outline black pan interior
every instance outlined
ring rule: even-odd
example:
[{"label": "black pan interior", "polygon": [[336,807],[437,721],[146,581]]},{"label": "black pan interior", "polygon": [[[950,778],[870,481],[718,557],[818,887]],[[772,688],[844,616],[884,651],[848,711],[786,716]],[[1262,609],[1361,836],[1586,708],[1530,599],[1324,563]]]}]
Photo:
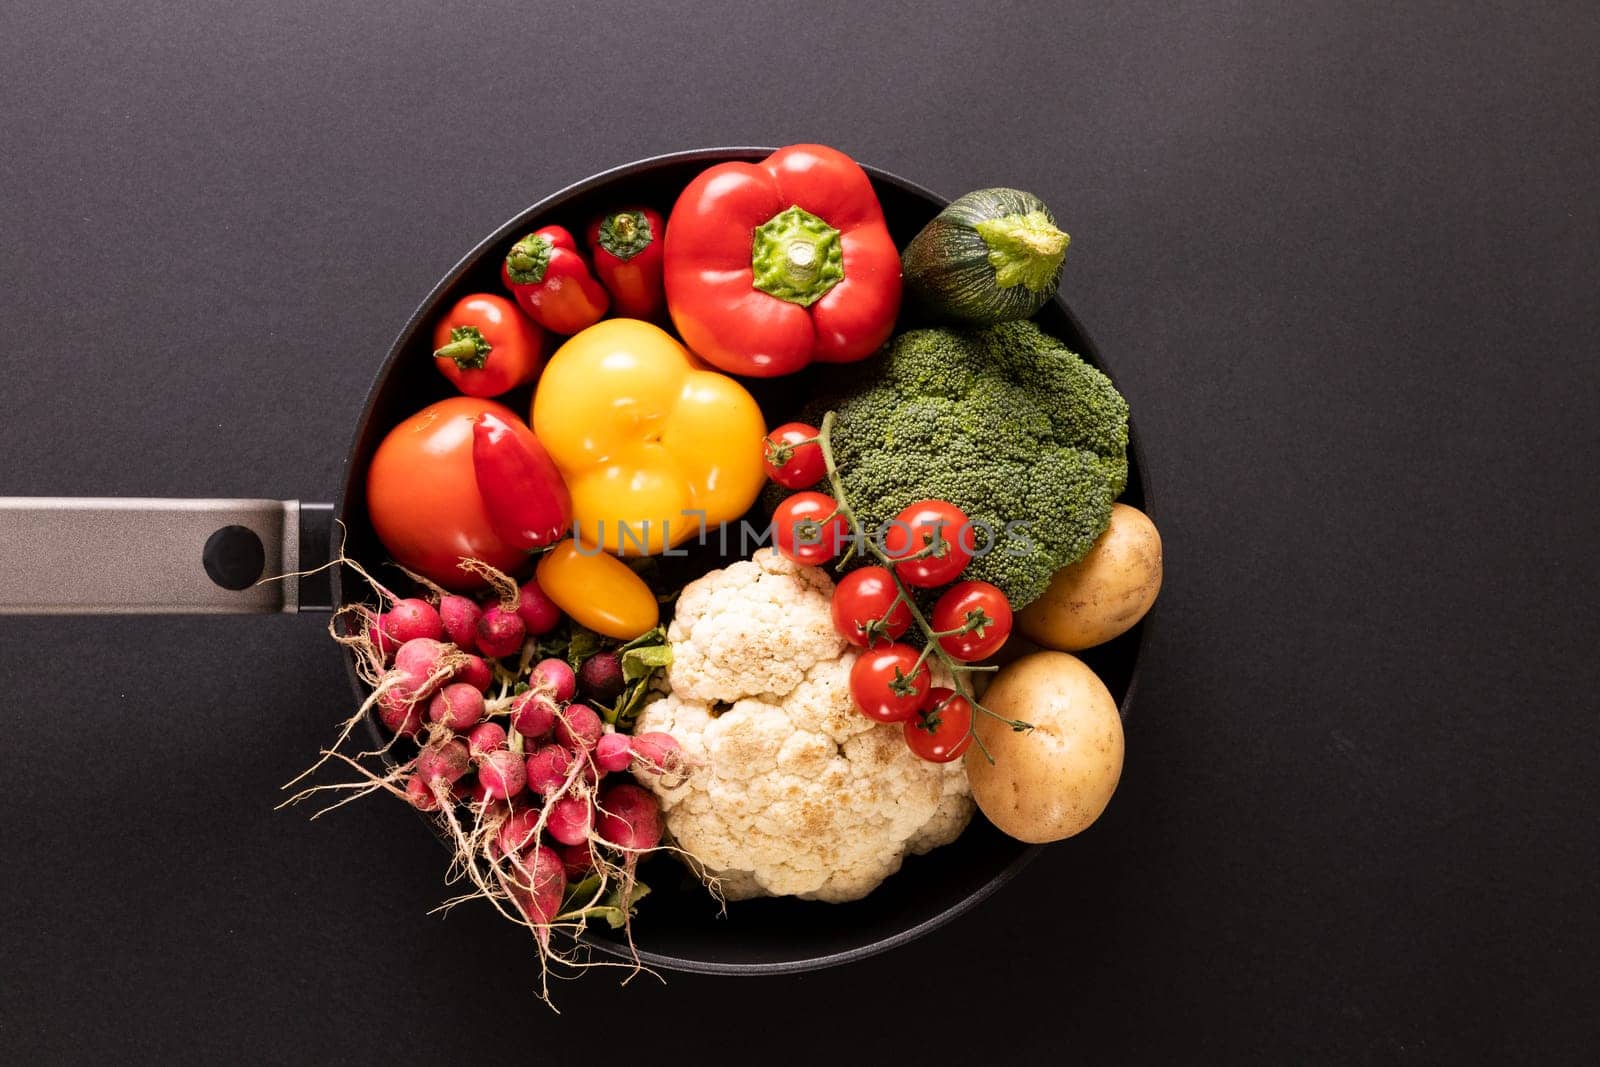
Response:
[{"label": "black pan interior", "polygon": [[[1018,871],[1037,850],[1003,836],[978,815],[960,840],[927,856],[909,858],[902,870],[864,900],[840,906],[781,898],[733,903],[723,916],[704,890],[669,859],[651,860],[641,872],[654,891],[641,905],[633,936],[645,962],[669,968],[727,973],[778,972],[812,969],[868,955],[906,941],[973,906]],[[627,203],[645,203],[667,215],[678,193],[703,167],[725,159],[761,159],[769,149],[722,149],[682,153],[637,163],[591,178],[545,199],[502,226],[462,260],[427,297],[400,334],[378,376],[357,429],[337,513],[348,530],[347,554],[372,569],[387,559],[371,528],[365,508],[364,472],[375,449],[390,426],[451,392],[431,361],[431,331],[437,316],[467,292],[500,290],[499,265],[512,242],[539,225],[563,224],[577,233],[596,213]],[[939,209],[945,201],[918,186],[869,167],[892,234],[902,247]],[[1128,714],[1143,624],[1128,634],[1084,655]],[[808,374],[753,384],[771,426],[788,418],[808,396]],[[1040,311],[1038,322],[1086,358],[1110,373],[1087,334],[1059,299]],[[1130,478],[1123,500],[1149,511],[1137,443],[1130,448]],[[713,547],[689,562],[701,570],[721,565]],[[589,938],[601,950],[620,953],[624,947],[600,933]],[[514,410],[527,411],[526,391],[507,399]],[[335,599],[342,603],[344,591],[335,577]],[[358,698],[365,696],[351,671]]]}]

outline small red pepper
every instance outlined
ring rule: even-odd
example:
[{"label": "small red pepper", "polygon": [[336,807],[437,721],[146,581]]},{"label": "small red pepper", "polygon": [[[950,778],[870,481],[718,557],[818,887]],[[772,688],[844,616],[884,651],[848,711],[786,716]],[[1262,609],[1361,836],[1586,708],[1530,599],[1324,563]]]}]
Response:
[{"label": "small red pepper", "polygon": [[434,336],[436,364],[444,375],[465,395],[483,398],[493,397],[534,380],[540,371],[544,332],[517,309],[516,305],[502,296],[480,293],[462,298],[437,324]]},{"label": "small red pepper", "polygon": [[802,144],[780,149],[759,163],[728,162],[712,166],[690,181],[672,210],[664,242],[664,278],[669,312],[682,340],[697,355],[730,374],[767,377],[793,373],[813,362],[852,362],[870,357],[891,335],[901,299],[901,263],[868,174],[845,154],[827,146]]},{"label": "small red pepper", "polygon": [[661,214],[642,205],[621,209],[598,218],[589,227],[586,235],[595,270],[608,290],[620,315],[650,321],[660,320],[665,307],[663,276],[663,238],[665,227]]},{"label": "small red pepper", "polygon": [[568,533],[571,520],[571,496],[556,466],[531,429],[519,420],[504,418],[492,412],[482,412],[473,426],[473,466],[480,497],[495,535],[509,545],[527,552],[549,544]]},{"label": "small red pepper", "polygon": [[609,301],[606,291],[590,272],[570,232],[559,226],[546,226],[526,236],[513,245],[503,265],[502,277],[519,306],[537,323],[556,334],[572,335],[597,322],[607,312]]}]

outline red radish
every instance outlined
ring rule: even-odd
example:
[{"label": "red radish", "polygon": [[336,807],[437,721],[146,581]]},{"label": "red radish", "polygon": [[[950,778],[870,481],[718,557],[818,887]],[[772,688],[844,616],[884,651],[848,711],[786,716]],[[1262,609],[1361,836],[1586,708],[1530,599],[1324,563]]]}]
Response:
[{"label": "red radish", "polygon": [[440,659],[446,655],[449,650],[447,645],[435,639],[417,638],[401,644],[396,653],[394,669],[421,678],[427,677],[437,670]]},{"label": "red radish", "polygon": [[540,811],[538,807],[525,807],[512,813],[499,827],[494,843],[502,855],[516,855],[536,843],[536,832]]},{"label": "red radish", "polygon": [[429,721],[442,724],[457,732],[465,732],[484,718],[485,706],[483,694],[470,684],[454,683],[445,686],[434,695],[429,704]]},{"label": "red radish", "polygon": [[558,743],[570,749],[575,753],[590,751],[595,747],[603,731],[602,721],[594,709],[582,704],[572,704],[563,709],[558,715],[555,725],[555,737]]},{"label": "red radish", "polygon": [[536,690],[529,690],[513,698],[511,722],[514,728],[524,737],[530,739],[542,739],[549,734],[554,724],[558,709],[548,696]]},{"label": "red radish", "polygon": [[546,926],[559,914],[565,887],[565,879],[561,858],[551,849],[544,846],[536,846],[515,858],[513,876],[509,879],[511,896],[528,920],[535,925]]},{"label": "red radish", "polygon": [[392,733],[414,735],[420,730],[422,723],[421,711],[406,685],[402,683],[394,687],[386,689],[378,696],[377,705],[380,720]]},{"label": "red radish", "polygon": [[465,776],[470,769],[469,754],[466,745],[459,740],[452,739],[446,742],[424,746],[416,757],[415,774],[425,783],[430,785],[437,780],[455,783]]},{"label": "red radish", "polygon": [[560,856],[568,882],[579,882],[595,869],[594,858],[589,845],[586,843],[578,845],[563,845],[555,850]]},{"label": "red radish", "polygon": [[642,787],[629,782],[622,782],[609,786],[601,792],[598,803],[599,812],[596,827],[600,837],[619,848],[630,850],[643,850],[653,848],[660,843],[662,832],[659,806],[654,796]]},{"label": "red radish", "polygon": [[528,633],[539,637],[549,633],[560,623],[562,616],[561,610],[542,590],[535,579],[531,579],[520,587],[517,612],[524,622]]},{"label": "red radish", "polygon": [[365,635],[372,644],[384,662],[388,663],[396,652],[400,643],[389,637],[383,630],[384,612],[369,613]]},{"label": "red radish", "polygon": [[474,805],[484,806],[496,801],[498,798],[492,790],[480,778],[475,776],[471,786],[466,795],[466,801]]},{"label": "red radish", "polygon": [[530,683],[533,688],[545,693],[558,703],[565,703],[573,698],[576,688],[576,676],[566,661],[555,658],[548,658],[538,662],[532,669]]},{"label": "red radish", "polygon": [[526,785],[527,779],[524,761],[521,756],[508,750],[502,749],[490,752],[482,758],[478,770],[479,782],[486,794],[496,799],[508,800],[522,792]]},{"label": "red radish", "polygon": [[636,769],[656,774],[678,774],[684,767],[684,758],[680,744],[673,736],[664,732],[652,731],[634,736],[631,740],[632,753],[638,762]]},{"label": "red radish", "polygon": [[419,638],[437,640],[443,636],[443,625],[438,611],[428,602],[419,598],[410,598],[396,601],[382,616],[381,628],[386,636],[400,644]]},{"label": "red radish", "polygon": [[593,808],[588,798],[568,795],[558,799],[550,805],[545,829],[555,841],[566,845],[578,845],[586,842],[593,825]]},{"label": "red radish", "polygon": [[443,682],[442,678],[430,683],[429,679],[438,672],[442,658],[449,653],[449,646],[433,639],[417,638],[403,644],[396,652],[394,670],[410,678],[410,688],[418,699],[429,697]]},{"label": "red radish", "polygon": [[622,771],[628,767],[632,760],[631,739],[625,735],[616,733],[605,733],[599,739],[594,750],[594,760],[600,771],[607,773]]},{"label": "red radish", "polygon": [[429,786],[420,778],[415,775],[407,779],[406,788],[407,799],[416,809],[424,811],[433,811],[438,809],[439,805],[438,799]]},{"label": "red radish", "polygon": [[492,683],[493,677],[492,672],[486,661],[477,655],[467,655],[464,663],[458,668],[453,676],[454,681],[471,685],[481,693],[486,693]]},{"label": "red radish", "polygon": [[492,751],[505,748],[507,740],[507,734],[503,727],[495,723],[486,722],[473,727],[467,737],[468,753],[473,757],[482,757]]},{"label": "red radish", "polygon": [[513,655],[521,649],[527,633],[526,625],[516,612],[497,604],[488,607],[480,618],[476,629],[478,649],[487,658],[500,658]]},{"label": "red radish", "polygon": [[472,652],[477,651],[477,639],[476,628],[483,612],[474,601],[464,596],[451,594],[442,597],[438,609],[444,633],[448,640],[463,651]]},{"label": "red radish", "polygon": [[590,657],[581,664],[579,679],[586,698],[609,705],[619,697],[626,687],[626,681],[622,672],[621,657],[614,652],[601,652]]},{"label": "red radish", "polygon": [[477,783],[475,775],[468,775],[452,783],[450,789],[450,795],[453,803],[464,803],[472,799]]},{"label": "red radish", "polygon": [[559,745],[547,744],[540,747],[527,758],[525,766],[528,789],[542,796],[547,796],[559,789],[565,781],[571,765],[572,754]]}]

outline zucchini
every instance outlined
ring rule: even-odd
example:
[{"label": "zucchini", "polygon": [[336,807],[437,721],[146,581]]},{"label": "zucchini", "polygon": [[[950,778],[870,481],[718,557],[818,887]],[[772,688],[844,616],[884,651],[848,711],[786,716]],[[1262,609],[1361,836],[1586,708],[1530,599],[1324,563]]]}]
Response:
[{"label": "zucchini", "polygon": [[908,291],[927,311],[940,318],[983,326],[1028,318],[1047,302],[1057,289],[1069,236],[1056,227],[1054,216],[1037,196],[1011,188],[990,188],[967,193],[949,204],[908,243],[902,257],[902,271]]}]

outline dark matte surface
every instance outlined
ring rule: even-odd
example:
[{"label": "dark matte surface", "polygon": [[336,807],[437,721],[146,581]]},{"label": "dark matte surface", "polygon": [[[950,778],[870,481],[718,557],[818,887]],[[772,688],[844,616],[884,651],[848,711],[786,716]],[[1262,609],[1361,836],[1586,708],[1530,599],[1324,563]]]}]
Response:
[{"label": "dark matte surface", "polygon": [[[928,940],[842,971],[756,981],[679,976],[617,988],[603,975],[560,991],[561,1017],[529,1003],[526,954],[486,913],[431,917],[443,855],[413,817],[391,805],[358,806],[313,824],[269,807],[345,705],[341,666],[312,619],[0,620],[1,777],[13,809],[0,824],[0,1061],[365,1061],[591,1055],[620,1012],[659,1049],[855,1063],[923,1049],[951,1062],[1039,1053],[1078,1060],[1578,1061],[1597,1046],[1597,757],[1597,382],[1596,12],[1592,5],[1341,5],[1293,13],[1276,5],[995,5],[889,16],[731,3],[624,16],[631,6],[506,4],[447,13],[423,3],[91,6],[27,1],[0,15],[0,318],[8,338],[0,494],[330,495],[370,371],[419,297],[476,238],[549,189],[626,159],[696,144],[824,139],[947,193],[1003,182],[1041,193],[1073,231],[1066,291],[1114,366],[1141,422],[1170,565],[1116,802],[1092,832],[1049,853],[972,915]],[[942,995],[965,1001],[965,1014],[916,1007]]]}]

